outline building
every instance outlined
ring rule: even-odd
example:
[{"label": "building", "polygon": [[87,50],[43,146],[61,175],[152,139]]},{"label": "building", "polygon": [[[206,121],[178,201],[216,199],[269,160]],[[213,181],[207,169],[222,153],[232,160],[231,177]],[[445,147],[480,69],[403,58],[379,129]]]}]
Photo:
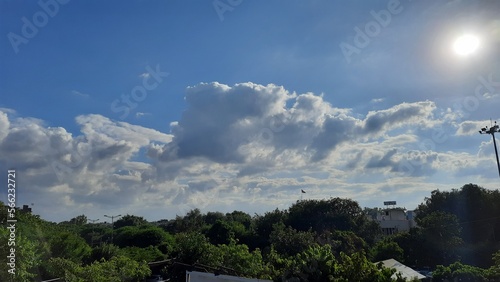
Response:
[{"label": "building", "polygon": [[426,278],[427,277],[423,275],[409,267],[393,259],[390,259],[379,262],[377,262],[374,264],[382,263],[383,266],[387,268],[391,268],[396,270],[396,272],[391,276],[392,280],[397,278],[397,274],[396,273],[398,273],[402,276],[401,277],[408,281],[409,281],[416,278],[416,279],[421,280]]},{"label": "building", "polygon": [[208,273],[192,271],[186,271],[186,282],[272,282],[271,280],[255,279],[239,277],[236,276],[222,275],[212,273]]},{"label": "building", "polygon": [[373,220],[379,223],[380,226],[384,235],[390,235],[395,234],[399,232],[408,232],[411,228],[416,227],[416,223],[414,219],[415,215],[414,211],[407,211],[403,208],[388,208],[386,209],[376,209],[371,212],[367,215],[369,219]]},{"label": "building", "polygon": [[27,205],[23,205],[22,209],[20,210],[23,212],[27,213],[31,213],[32,211],[32,209]]}]

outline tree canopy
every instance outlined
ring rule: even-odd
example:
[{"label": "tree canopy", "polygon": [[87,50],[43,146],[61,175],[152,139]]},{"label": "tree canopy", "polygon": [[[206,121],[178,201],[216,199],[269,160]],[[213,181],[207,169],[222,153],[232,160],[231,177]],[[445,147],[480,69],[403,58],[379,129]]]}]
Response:
[{"label": "tree canopy", "polygon": [[[435,270],[435,281],[458,279],[476,281],[500,279],[500,200],[498,191],[491,191],[472,184],[467,184],[461,188],[448,191],[433,191],[416,210],[418,226],[405,232],[383,237],[377,223],[369,219],[378,209],[362,209],[354,200],[338,198],[298,201],[285,210],[275,210],[252,216],[242,211],[202,213],[198,208],[172,218],[149,223],[144,217],[128,214],[115,222],[113,245],[111,239],[112,225],[104,223],[88,223],[85,214],[57,224],[46,221],[30,213],[19,213],[16,241],[19,245],[16,276],[8,276],[6,263],[0,267],[2,281],[25,281],[60,277],[68,281],[142,281],[154,271],[173,281],[185,281],[185,270],[195,266],[210,271],[277,281],[403,281],[392,271],[373,262],[394,258],[411,267],[429,267]],[[0,229],[0,256],[8,256],[9,230]],[[162,268],[153,268],[147,263],[162,260]],[[1,203],[0,214],[6,215],[6,206]]]}]

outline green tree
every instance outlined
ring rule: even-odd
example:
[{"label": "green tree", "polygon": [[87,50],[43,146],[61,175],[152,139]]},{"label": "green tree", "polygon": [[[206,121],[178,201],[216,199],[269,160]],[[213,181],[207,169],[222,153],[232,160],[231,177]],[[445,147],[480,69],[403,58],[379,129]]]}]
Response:
[{"label": "green tree", "polygon": [[248,246],[241,244],[236,244],[236,241],[232,240],[229,244],[219,245],[218,248],[221,256],[221,260],[218,263],[223,266],[229,267],[235,270],[239,274],[247,277],[258,278],[263,278],[268,279],[270,278],[269,274],[265,271],[265,268],[262,256],[259,249],[250,252]]},{"label": "green tree", "polygon": [[79,225],[83,225],[87,224],[88,220],[86,216],[84,215],[80,215],[74,218],[70,219],[69,224]]},{"label": "green tree", "polygon": [[133,247],[126,247],[121,249],[121,254],[122,254],[127,257],[139,262],[143,261],[148,262],[152,262],[161,260],[165,259],[165,256],[157,247],[149,246],[145,248]]},{"label": "green tree", "polygon": [[210,225],[215,224],[217,220],[225,220],[226,218],[224,214],[220,212],[207,212],[203,217],[205,224]]},{"label": "green tree", "polygon": [[142,217],[131,215],[127,214],[119,219],[115,222],[114,221],[114,226],[116,229],[127,226],[138,226],[145,225],[149,224],[147,220]]},{"label": "green tree", "polygon": [[66,258],[71,260],[75,262],[81,262],[82,258],[88,255],[91,251],[90,247],[85,240],[76,234],[66,231],[61,232],[53,233],[49,241],[50,247],[51,257],[57,257]]},{"label": "green tree", "polygon": [[285,281],[298,281],[310,281],[312,282],[334,281],[335,277],[336,259],[329,246],[327,245],[323,246],[313,245],[300,253],[296,254],[294,258],[290,258],[288,262],[282,263],[288,268],[285,268],[281,278]]},{"label": "green tree", "polygon": [[49,262],[51,274],[55,277],[60,277],[69,282],[104,282],[141,281],[146,277],[151,274],[151,271],[145,262],[138,262],[124,256],[117,256],[107,260],[96,261],[89,265],[84,266],[63,258],[52,258]]},{"label": "green tree", "polygon": [[251,228],[252,222],[252,217],[248,214],[244,212],[240,211],[233,211],[232,213],[228,213],[226,214],[226,218],[230,221],[241,223],[247,230]]},{"label": "green tree", "polygon": [[306,231],[312,228],[312,230],[318,233],[331,230],[355,231],[359,230],[359,227],[366,222],[366,218],[362,210],[356,202],[349,199],[332,198],[327,200],[305,200],[297,202],[289,208],[288,224],[297,230]]},{"label": "green tree", "polygon": [[106,240],[104,238],[107,233],[111,234],[111,227],[101,223],[89,223],[86,225],[80,230],[79,235],[92,247],[101,243]]},{"label": "green tree", "polygon": [[436,258],[431,265],[440,264],[449,264],[459,259],[458,252],[458,247],[464,243],[461,237],[460,238],[461,229],[456,216],[448,213],[437,211],[439,212],[432,212],[425,217],[418,220],[419,225],[422,229],[422,233],[425,240],[427,249],[432,251],[427,255]]},{"label": "green tree", "polygon": [[267,212],[263,215],[256,215],[254,219],[256,239],[255,237],[254,241],[256,241],[253,245],[262,249],[265,247],[270,245],[270,236],[274,229],[274,224],[283,224],[287,221],[288,213],[287,211],[282,211],[278,209],[273,210],[275,211]]},{"label": "green tree", "polygon": [[270,236],[270,242],[276,251],[281,254],[288,256],[292,256],[302,252],[310,247],[314,243],[315,239],[315,233],[310,230],[308,231],[298,231],[289,226],[287,228],[283,223],[279,223],[274,225],[274,229]]},{"label": "green tree", "polygon": [[116,234],[114,242],[120,247],[133,246],[139,247],[158,246],[168,241],[173,241],[172,236],[159,227],[153,226],[126,226],[116,230]]},{"label": "green tree", "polygon": [[401,262],[407,265],[422,267],[431,265],[435,265],[435,255],[432,249],[429,249],[429,242],[425,240],[425,237],[421,228],[413,228],[408,232],[403,232],[393,235],[390,239],[398,244],[403,250],[403,259]]},{"label": "green tree", "polygon": [[[228,244],[231,240],[235,238],[234,224],[229,223],[225,220],[217,220],[210,228],[206,233],[207,238],[209,239],[211,243],[216,245],[219,244]],[[244,231],[244,226],[240,224],[241,229],[242,227]]]},{"label": "green tree", "polygon": [[333,251],[337,255],[342,252],[350,255],[354,253],[366,250],[368,247],[365,241],[355,233],[351,231],[340,231],[336,230],[332,232],[326,231],[317,237],[316,241],[321,245],[327,244],[331,246]]},{"label": "green tree", "polygon": [[[0,253],[1,257],[7,260],[7,263],[2,263],[0,266],[0,281],[21,281],[21,282],[33,280],[36,276],[37,268],[41,263],[40,257],[36,250],[36,244],[21,233],[18,231],[14,239],[15,245],[9,244],[10,232],[7,228],[0,228]],[[11,249],[14,249],[14,255],[11,255]],[[10,256],[14,256],[11,261]],[[11,269],[14,268],[14,273]]]},{"label": "green tree", "polygon": [[433,281],[467,281],[474,282],[489,281],[487,277],[488,275],[487,270],[481,268],[463,264],[459,262],[456,262],[446,267],[442,265],[438,265],[433,272]]},{"label": "green tree", "polygon": [[121,252],[120,248],[115,245],[109,244],[103,244],[103,245],[93,248],[90,254],[85,258],[84,257],[84,261],[86,264],[90,264],[96,261],[101,261],[102,259],[106,260],[110,260],[112,258],[121,254]]},{"label": "green tree", "polygon": [[221,258],[215,245],[210,244],[209,240],[202,234],[198,233],[180,233],[175,235],[176,247],[172,255],[172,256],[177,258],[178,261],[186,264],[191,265],[198,263],[213,266],[217,266],[213,264]]},{"label": "green tree", "polygon": [[493,260],[494,264],[492,265],[488,271],[488,275],[490,280],[496,281],[500,281],[500,250],[493,254]]},{"label": "green tree", "polygon": [[177,215],[172,227],[168,230],[174,233],[188,232],[198,232],[202,230],[205,225],[203,216],[199,209],[194,209],[190,211],[183,217]]},{"label": "green tree", "polygon": [[[219,267],[221,262],[221,255],[219,250],[216,246],[212,245],[209,241],[203,234],[194,232],[190,233],[181,233],[175,234],[176,247],[171,256],[176,258],[176,261],[185,265],[192,265],[197,264],[206,265],[212,267]],[[164,272],[171,281],[184,281],[181,279],[185,279],[185,269],[174,264],[169,266]]]},{"label": "green tree", "polygon": [[377,242],[371,251],[372,252],[372,256],[374,261],[382,261],[388,259],[394,259],[398,261],[403,261],[404,257],[404,252],[402,248],[395,242],[390,240],[384,240]]},{"label": "green tree", "polygon": [[[359,252],[353,254],[350,256],[341,252],[340,259],[335,272],[335,276],[340,277],[336,281],[348,282],[348,281],[371,282],[393,281],[394,280],[390,277],[394,274],[395,270],[388,269],[384,268],[380,265],[376,265],[368,260],[363,252]],[[407,281],[400,276],[395,280],[400,281]]]},{"label": "green tree", "polygon": [[497,190],[488,190],[474,184],[467,184],[460,188],[442,192],[438,190],[433,191],[430,198],[426,198],[425,202],[419,206],[417,210],[420,217],[425,217],[426,215],[435,211],[442,211],[456,215],[464,227],[463,238],[466,243],[471,243],[490,240],[494,239],[494,231],[499,231],[500,227],[494,228],[485,228],[485,222],[496,225],[500,223],[500,219],[490,215],[500,214],[500,192]]}]

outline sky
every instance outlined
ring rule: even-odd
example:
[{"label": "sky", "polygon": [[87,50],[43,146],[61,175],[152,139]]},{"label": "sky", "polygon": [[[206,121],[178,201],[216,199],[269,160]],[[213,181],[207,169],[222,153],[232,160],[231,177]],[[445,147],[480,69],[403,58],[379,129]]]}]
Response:
[{"label": "sky", "polygon": [[[261,0],[159,1],[0,0],[0,182],[7,183],[7,169],[16,169],[16,206],[28,205],[44,219],[59,222],[83,214],[92,219],[108,220],[104,215],[138,215],[150,220],[171,219],[197,207],[203,212],[240,210],[253,215],[276,209],[285,209],[300,199],[351,198],[362,207],[383,207],[383,201],[397,201],[398,206],[413,210],[436,190],[457,189],[468,183],[475,183],[487,189],[498,189],[499,179],[491,135],[479,135],[478,130],[500,119],[500,34],[500,1],[418,1],[404,0],[358,1],[265,1]],[[469,34],[465,49],[456,50],[456,40]],[[0,201],[7,202],[7,188],[5,183]]]}]

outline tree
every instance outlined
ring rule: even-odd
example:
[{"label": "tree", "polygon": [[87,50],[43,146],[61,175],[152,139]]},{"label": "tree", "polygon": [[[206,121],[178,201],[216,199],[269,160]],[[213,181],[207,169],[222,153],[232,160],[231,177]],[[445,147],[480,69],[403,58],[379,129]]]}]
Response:
[{"label": "tree", "polygon": [[69,259],[75,262],[79,262],[86,256],[91,252],[91,249],[84,239],[77,235],[71,232],[63,232],[53,233],[49,241],[50,246],[51,257],[59,257]]},{"label": "tree", "polygon": [[[338,261],[334,254],[333,254],[329,245],[320,246],[318,245],[312,245],[306,250],[296,255],[293,258],[281,259],[271,252],[271,258],[276,266],[284,266],[281,278],[284,281],[309,281],[313,282],[336,281],[355,281],[378,282],[393,281],[391,277],[395,271],[390,269],[385,268],[381,265],[376,265],[370,262],[362,252],[356,253],[349,255],[341,253]],[[398,281],[404,281],[400,277]],[[276,276],[275,281],[278,280]]]},{"label": "tree", "polygon": [[[376,265],[368,260],[363,252],[359,252],[351,255],[351,256],[341,253],[339,262],[335,272],[335,276],[341,277],[335,281],[341,281],[346,282],[350,281],[371,282],[394,281],[391,277],[395,272],[395,270],[385,268],[380,264]],[[399,275],[396,276],[396,281],[407,281]]]},{"label": "tree", "polygon": [[419,205],[417,209],[418,218],[424,218],[433,212],[440,211],[453,214],[457,217],[463,228],[462,237],[466,244],[483,242],[488,241],[495,241],[496,233],[500,234],[500,218],[494,216],[500,213],[500,192],[497,190],[487,190],[475,184],[468,184],[459,189],[454,189],[451,191],[442,191],[436,190],[431,192],[431,197],[425,199],[425,202]]},{"label": "tree", "polygon": [[398,261],[403,261],[404,257],[404,252],[402,248],[395,242],[390,240],[383,240],[376,243],[371,252],[372,252],[372,256],[374,261],[382,261],[388,259],[394,259]]},{"label": "tree", "polygon": [[106,240],[107,234],[111,234],[111,227],[101,223],[90,223],[86,225],[85,226],[81,231],[80,229],[79,235],[92,247]]},{"label": "tree", "polygon": [[403,259],[402,261],[404,264],[418,267],[422,267],[431,265],[435,265],[434,253],[432,249],[429,249],[428,244],[421,228],[413,228],[408,232],[404,232],[398,233],[392,236],[389,240],[396,242],[403,250]]},{"label": "tree", "polygon": [[298,231],[289,226],[287,228],[283,223],[279,223],[274,225],[273,231],[270,236],[270,242],[276,251],[281,254],[287,256],[292,256],[298,253],[302,252],[310,247],[314,243],[315,239],[315,233],[310,230],[308,231]]},{"label": "tree", "polygon": [[165,256],[157,247],[149,246],[145,248],[133,247],[126,247],[121,249],[121,254],[122,254],[127,257],[139,262],[143,261],[146,262],[152,262],[161,260],[165,259]]},{"label": "tree", "polygon": [[428,257],[434,257],[434,262],[430,265],[441,264],[449,264],[459,259],[457,248],[463,244],[463,241],[460,236],[461,232],[457,217],[455,215],[439,211],[437,212],[433,212],[429,214],[424,218],[419,219],[418,222],[422,229],[422,234],[426,243],[426,248],[433,250],[433,252],[429,252]]},{"label": "tree", "polygon": [[222,257],[220,262],[220,265],[228,267],[234,269],[237,274],[248,277],[270,279],[269,274],[265,273],[265,269],[261,253],[259,249],[250,252],[248,247],[244,244],[236,244],[237,241],[231,240],[229,244],[218,245],[218,248]]},{"label": "tree", "polygon": [[95,261],[107,260],[107,261],[112,259],[112,258],[121,254],[121,250],[116,245],[108,244],[104,244],[100,246],[95,248],[94,248],[88,256],[84,258],[84,262],[87,264],[91,264]]},{"label": "tree", "polygon": [[329,246],[327,245],[323,246],[313,245],[300,253],[296,254],[294,258],[290,258],[288,262],[284,262],[285,269],[283,270],[282,279],[284,281],[309,281],[313,282],[334,281],[335,277],[336,259]]},{"label": "tree", "polygon": [[493,254],[493,257],[494,265],[490,267],[488,275],[489,275],[490,280],[496,281],[500,281],[500,250]]},{"label": "tree", "polygon": [[352,231],[356,232],[362,229],[362,226],[366,224],[367,220],[363,211],[356,202],[349,199],[333,198],[326,200],[308,200],[298,201],[290,207],[288,213],[289,213],[287,223],[294,228],[301,231],[306,231],[312,228],[312,230],[320,234],[326,231],[336,230],[347,231]]},{"label": "tree", "polygon": [[139,247],[158,246],[162,244],[167,241],[173,241],[172,236],[159,227],[153,226],[143,226],[139,227],[135,226],[126,226],[116,230],[115,242],[119,247],[134,246]]},{"label": "tree", "polygon": [[481,268],[463,264],[459,262],[456,262],[446,267],[442,265],[438,265],[433,272],[433,281],[467,281],[474,282],[489,281],[488,277],[487,279],[488,274],[486,270]]},{"label": "tree", "polygon": [[[206,233],[207,237],[210,241],[211,243],[216,245],[219,244],[228,244],[231,240],[235,238],[235,231],[232,229],[235,229],[232,224],[224,220],[217,220],[210,228]],[[245,229],[244,228],[244,226],[240,224],[241,228]]]},{"label": "tree", "polygon": [[204,223],[203,216],[200,211],[199,209],[194,209],[190,211],[183,217],[179,216],[177,216],[173,225],[173,230],[171,230],[175,233],[186,232],[195,232],[199,231],[204,227]]},{"label": "tree", "polygon": [[214,262],[218,261],[219,255],[215,246],[211,244],[208,240],[203,234],[197,233],[180,233],[175,235],[176,247],[172,255],[174,257],[180,262],[191,265],[198,263],[213,266]]},{"label": "tree", "polygon": [[331,246],[336,256],[342,252],[350,255],[354,253],[366,250],[368,247],[365,241],[355,233],[351,231],[340,231],[336,230],[332,232],[326,231],[317,237],[316,241],[322,245],[327,244]]},{"label": "tree", "polygon": [[217,220],[225,220],[225,216],[223,213],[219,212],[207,212],[207,214],[203,216],[203,219],[206,224],[210,225],[215,224]]},{"label": "tree", "polygon": [[232,213],[228,213],[226,214],[226,218],[230,221],[241,223],[245,228],[247,230],[249,230],[251,227],[252,221],[252,217],[248,214],[244,212],[240,211],[233,211]]},{"label": "tree", "polygon": [[287,220],[288,215],[287,211],[282,211],[278,209],[274,209],[276,210],[270,212],[266,212],[263,216],[256,215],[254,219],[255,225],[255,230],[256,236],[255,241],[257,241],[254,246],[261,248],[261,249],[269,245],[270,245],[270,236],[273,231],[275,224],[284,224]]},{"label": "tree", "polygon": [[83,225],[87,224],[88,220],[86,216],[84,215],[80,215],[74,218],[70,219],[69,224],[80,225],[80,226]]},{"label": "tree", "polygon": [[116,229],[127,226],[139,226],[149,224],[147,220],[146,220],[142,217],[132,215],[128,215],[128,214],[118,219],[114,224],[114,226]]},{"label": "tree", "polygon": [[500,192],[497,190],[488,190],[474,184],[468,184],[458,189],[454,189],[450,191],[442,191],[436,190],[431,193],[431,197],[427,198],[416,210],[418,215],[417,219],[422,220],[430,215],[434,212],[443,212],[455,215],[462,231],[460,237],[463,239],[464,245],[457,249],[452,250],[462,257],[462,262],[476,266],[489,267],[492,263],[491,259],[493,251],[498,248],[500,237],[496,235],[500,233],[500,218],[494,215],[500,214]]},{"label": "tree", "polygon": [[[36,277],[37,268],[41,263],[40,256],[36,250],[36,244],[21,233],[17,232],[15,239],[15,245],[9,245],[8,240],[10,236],[8,228],[0,228],[0,254],[2,258],[7,260],[7,263],[2,263],[0,266],[0,281],[29,281]],[[11,248],[15,248],[14,259],[12,267],[8,264],[12,261],[7,257],[11,256]],[[14,273],[9,273],[9,269],[14,267],[15,269]]]},{"label": "tree", "polygon": [[[172,253],[172,257],[175,257],[177,262],[187,265],[201,264],[213,267],[219,267],[221,262],[221,255],[219,249],[215,246],[209,243],[208,239],[203,234],[192,232],[190,233],[181,233],[175,234],[176,247]],[[185,279],[185,269],[174,264],[167,267],[165,272],[171,281],[184,281],[181,279]]]},{"label": "tree", "polygon": [[146,262],[138,262],[124,256],[117,256],[107,260],[94,261],[91,265],[84,266],[63,258],[52,258],[49,262],[51,274],[56,277],[60,277],[69,282],[98,282],[107,281],[112,282],[131,281],[143,281],[144,278],[151,274],[151,271]]}]

